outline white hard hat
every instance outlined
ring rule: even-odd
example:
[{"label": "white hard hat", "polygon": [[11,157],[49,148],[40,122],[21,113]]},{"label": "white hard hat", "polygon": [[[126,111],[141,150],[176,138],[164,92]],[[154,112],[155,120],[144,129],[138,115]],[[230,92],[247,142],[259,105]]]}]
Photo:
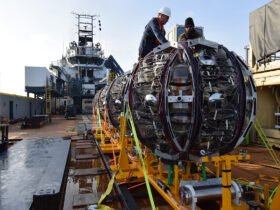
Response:
[{"label": "white hard hat", "polygon": [[165,15],[169,17],[171,16],[171,12],[170,8],[166,7],[161,8],[158,12],[158,13]]}]

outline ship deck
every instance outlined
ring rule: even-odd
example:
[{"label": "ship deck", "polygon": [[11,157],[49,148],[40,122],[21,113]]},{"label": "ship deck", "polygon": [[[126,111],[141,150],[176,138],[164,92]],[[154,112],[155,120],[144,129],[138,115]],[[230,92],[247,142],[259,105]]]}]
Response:
[{"label": "ship deck", "polygon": [[[86,204],[94,203],[98,201],[101,195],[106,189],[109,182],[109,175],[98,151],[95,141],[84,138],[83,135],[79,135],[79,130],[82,124],[91,124],[91,120],[81,116],[77,116],[77,118],[72,120],[65,120],[63,116],[55,115],[52,118],[52,123],[48,124],[41,128],[31,129],[21,129],[19,123],[10,126],[9,133],[9,142],[16,144],[21,140],[29,140],[59,137],[71,139],[71,156],[63,209],[67,210],[76,209],[86,209]],[[231,153],[236,155],[242,149],[246,149],[251,156],[251,160],[239,163],[238,166],[234,166],[232,170],[233,178],[248,180],[254,180],[261,179],[262,184],[267,183],[272,187],[276,187],[280,174],[279,169],[274,163],[268,152],[263,146],[256,146],[244,147],[246,146],[239,147]],[[135,188],[131,188],[130,193],[133,195],[135,203],[134,205],[139,207],[139,209],[151,209],[145,187],[145,185]],[[113,188],[114,193],[105,200],[105,204],[110,206],[115,209],[124,209],[121,198]],[[163,209],[172,209],[158,194],[154,193],[156,205]],[[275,150],[276,154],[280,157],[280,151]],[[15,177],[10,178],[15,180]]]}]

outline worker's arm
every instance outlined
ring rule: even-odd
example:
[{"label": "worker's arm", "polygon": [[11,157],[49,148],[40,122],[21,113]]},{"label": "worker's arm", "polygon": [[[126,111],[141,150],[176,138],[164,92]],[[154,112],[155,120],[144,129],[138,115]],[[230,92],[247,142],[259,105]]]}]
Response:
[{"label": "worker's arm", "polygon": [[163,43],[167,42],[167,39],[164,37],[165,33],[165,32],[160,30],[159,25],[156,19],[154,19],[154,20],[150,22],[150,26],[155,36],[162,45]]}]

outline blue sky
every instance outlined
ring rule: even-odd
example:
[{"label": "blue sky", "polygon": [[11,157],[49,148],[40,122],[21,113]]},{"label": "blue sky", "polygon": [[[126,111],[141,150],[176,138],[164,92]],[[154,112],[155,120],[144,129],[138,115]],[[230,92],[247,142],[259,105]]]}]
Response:
[{"label": "blue sky", "polygon": [[204,33],[206,39],[220,43],[244,57],[245,52],[243,47],[249,43],[249,13],[269,2],[269,0],[150,0],[40,0],[0,0],[0,23],[1,31],[0,36],[1,44],[0,57],[1,61],[0,72],[0,92],[14,93],[21,95],[25,95],[24,88],[24,66],[43,66],[48,67],[51,62],[60,59],[70,41],[77,40],[76,27],[76,20],[71,12],[91,14],[99,14],[102,24],[102,32],[96,31],[95,42],[100,41],[106,56],[112,54],[120,65],[125,71],[131,69],[133,65],[137,60],[139,43],[146,24],[152,17],[156,16],[159,9],[164,6],[171,7],[172,15],[169,21],[165,26],[166,31],[170,30],[175,24],[183,24],[186,17],[192,16],[196,25],[204,27]]}]

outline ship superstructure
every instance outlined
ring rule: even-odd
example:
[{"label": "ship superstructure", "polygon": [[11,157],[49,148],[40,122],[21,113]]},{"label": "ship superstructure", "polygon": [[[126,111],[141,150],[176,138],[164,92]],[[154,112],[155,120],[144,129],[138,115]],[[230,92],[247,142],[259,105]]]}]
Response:
[{"label": "ship superstructure", "polygon": [[[101,30],[101,23],[98,15],[79,14],[73,13],[77,19],[77,31],[78,37],[77,41],[70,42],[65,55],[59,60],[52,62],[49,69],[50,73],[56,79],[53,79],[54,84],[50,85],[48,81],[51,78],[47,78],[46,84],[40,86],[40,91],[38,91],[32,87],[26,86],[26,91],[32,93],[45,96],[46,101],[52,101],[52,105],[48,106],[48,102],[46,102],[46,112],[51,112],[50,110],[57,109],[62,106],[65,107],[70,104],[74,104],[78,113],[90,113],[92,109],[92,99],[97,91],[106,85],[106,77],[109,72],[114,72],[119,75],[124,72],[112,56],[105,57],[101,44],[98,42],[94,43],[94,31],[97,25],[99,30]],[[60,98],[58,100],[50,100],[51,96]],[[30,69],[26,68],[27,74]]]},{"label": "ship superstructure", "polygon": [[[78,21],[78,42],[74,41],[70,42],[69,46],[66,52],[66,55],[62,57],[62,59],[51,64],[50,69],[57,72],[58,78],[62,80],[61,86],[63,86],[64,94],[73,98],[73,101],[76,106],[78,111],[87,112],[91,110],[91,102],[94,95],[96,91],[106,84],[99,81],[105,77],[106,77],[107,69],[104,64],[106,59],[100,43],[94,43],[93,38],[94,21],[96,21],[97,15],[75,14]],[[99,30],[101,30],[101,24],[99,19]]]}]

